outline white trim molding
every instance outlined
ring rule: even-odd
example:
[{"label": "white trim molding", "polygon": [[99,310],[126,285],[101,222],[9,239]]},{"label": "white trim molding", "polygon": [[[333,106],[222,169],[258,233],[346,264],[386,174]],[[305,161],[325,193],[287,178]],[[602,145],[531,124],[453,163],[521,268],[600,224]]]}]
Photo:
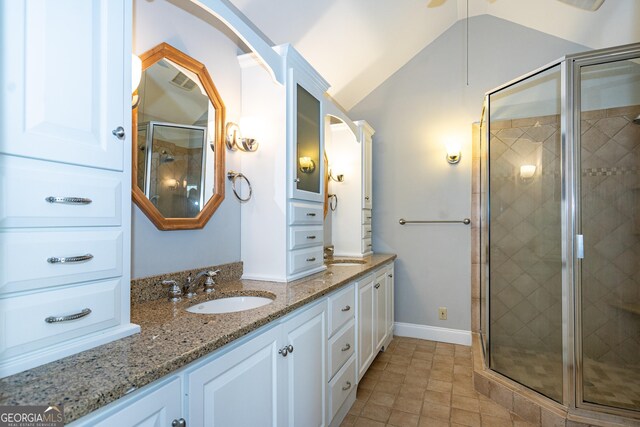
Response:
[{"label": "white trim molding", "polygon": [[437,327],[425,325],[395,322],[394,327],[394,335],[398,336],[422,339],[449,343],[470,346],[472,342],[472,335],[470,331]]}]

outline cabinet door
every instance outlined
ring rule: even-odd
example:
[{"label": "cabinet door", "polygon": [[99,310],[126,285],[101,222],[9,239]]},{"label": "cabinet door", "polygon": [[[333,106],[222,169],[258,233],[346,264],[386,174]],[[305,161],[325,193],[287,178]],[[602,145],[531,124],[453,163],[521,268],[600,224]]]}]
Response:
[{"label": "cabinet door", "polygon": [[147,390],[143,389],[118,401],[118,405],[108,411],[95,415],[90,415],[80,419],[72,425],[76,427],[84,426],[99,427],[121,426],[140,427],[158,427],[171,426],[174,420],[179,420],[182,416],[181,379],[178,377],[163,384],[153,385]]},{"label": "cabinet door", "polygon": [[320,202],[324,202],[324,187],[323,183],[324,171],[323,143],[324,129],[322,118],[321,103],[319,99],[321,95],[315,94],[310,85],[306,85],[300,80],[301,76],[296,77],[294,72],[289,85],[291,93],[292,125],[291,137],[293,141],[291,149],[291,164],[292,172],[291,177],[293,185],[291,194],[293,198]]},{"label": "cabinet door", "polygon": [[123,170],[124,138],[118,137],[111,132],[121,126],[129,134],[131,120],[130,95],[129,78],[125,78],[125,71],[129,71],[130,55],[129,49],[130,25],[124,25],[130,18],[131,1],[127,0],[25,0],[0,2],[0,61],[3,65],[3,71],[0,75],[1,106],[0,129],[0,152],[15,155],[116,170]]},{"label": "cabinet door", "polygon": [[362,207],[365,209],[372,209],[372,136],[366,133],[364,134],[363,157],[363,194]]},{"label": "cabinet door", "polygon": [[374,277],[371,276],[358,283],[358,376],[360,380],[373,359],[374,351],[374,292],[373,283]]},{"label": "cabinet door", "polygon": [[299,314],[283,324],[283,337],[282,346],[290,346],[291,351],[284,356],[279,356],[286,372],[286,402],[286,421],[282,421],[280,425],[297,426],[326,426],[326,403],[325,398],[326,376],[326,301],[323,302]]},{"label": "cabinet door", "polygon": [[386,284],[387,306],[387,319],[386,324],[387,330],[389,335],[393,335],[394,321],[394,265],[392,262],[386,269]]},{"label": "cabinet door", "polygon": [[194,426],[222,427],[231,426],[246,427],[278,425],[278,362],[277,347],[280,329],[276,327],[265,332],[237,348],[192,371],[187,374],[188,388],[189,425]]},{"label": "cabinet door", "polygon": [[386,268],[376,274],[374,285],[374,303],[375,309],[374,318],[375,340],[375,350],[380,350],[387,336],[387,297],[386,274]]}]

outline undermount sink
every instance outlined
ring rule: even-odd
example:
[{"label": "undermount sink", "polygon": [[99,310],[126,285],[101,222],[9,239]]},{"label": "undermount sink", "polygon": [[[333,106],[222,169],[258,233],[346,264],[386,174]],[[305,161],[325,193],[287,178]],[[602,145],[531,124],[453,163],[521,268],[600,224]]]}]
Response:
[{"label": "undermount sink", "polygon": [[366,264],[366,260],[354,259],[345,259],[341,260],[335,260],[327,261],[327,264],[331,266],[356,266],[364,264]]},{"label": "undermount sink", "polygon": [[248,310],[263,306],[273,302],[273,299],[264,297],[254,296],[235,296],[216,299],[194,305],[186,309],[188,312],[200,314],[219,314],[236,312]]}]

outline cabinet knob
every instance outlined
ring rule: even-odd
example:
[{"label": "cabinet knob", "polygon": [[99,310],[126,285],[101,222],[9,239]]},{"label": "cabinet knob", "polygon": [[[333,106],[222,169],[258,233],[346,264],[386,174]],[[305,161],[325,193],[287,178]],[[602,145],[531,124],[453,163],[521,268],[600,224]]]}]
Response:
[{"label": "cabinet knob", "polygon": [[292,345],[288,345],[287,348],[288,352],[291,353],[293,352],[294,348]]},{"label": "cabinet knob", "polygon": [[374,286],[375,289],[377,289],[381,286],[380,283],[376,283]]},{"label": "cabinet knob", "polygon": [[390,278],[393,278],[393,274],[388,274],[389,279]]},{"label": "cabinet knob", "polygon": [[365,200],[369,201],[368,200],[371,198],[369,196],[365,196]]},{"label": "cabinet knob", "polygon": [[119,139],[124,139],[126,134],[125,131],[125,129],[121,126],[119,126],[111,132],[115,136]]},{"label": "cabinet knob", "polygon": [[345,307],[341,309],[342,312],[346,312],[350,310],[352,308],[348,305],[345,306]]},{"label": "cabinet knob", "polygon": [[187,425],[186,421],[184,418],[180,418],[178,419],[174,419],[172,422],[171,426],[174,427],[186,427]]},{"label": "cabinet knob", "polygon": [[288,355],[288,350],[287,346],[283,347],[284,348],[279,349],[278,353],[285,357]]},{"label": "cabinet knob", "polygon": [[299,183],[300,182],[300,178],[296,178],[292,181],[294,181],[294,183]]}]

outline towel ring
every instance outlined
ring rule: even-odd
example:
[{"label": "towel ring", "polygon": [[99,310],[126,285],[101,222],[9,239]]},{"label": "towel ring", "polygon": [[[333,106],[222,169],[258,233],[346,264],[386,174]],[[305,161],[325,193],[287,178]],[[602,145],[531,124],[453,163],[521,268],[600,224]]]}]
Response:
[{"label": "towel ring", "polygon": [[332,212],[336,210],[338,205],[338,198],[337,194],[329,194],[328,197],[329,203],[329,207]]},{"label": "towel ring", "polygon": [[[241,173],[236,172],[232,171],[227,172],[227,177],[232,183],[232,187],[235,197],[241,202],[246,202],[250,200],[252,196],[252,187],[250,182],[246,176]],[[247,198],[242,198],[239,194],[236,188],[236,181],[239,177],[245,180],[249,188],[249,194]]]}]

